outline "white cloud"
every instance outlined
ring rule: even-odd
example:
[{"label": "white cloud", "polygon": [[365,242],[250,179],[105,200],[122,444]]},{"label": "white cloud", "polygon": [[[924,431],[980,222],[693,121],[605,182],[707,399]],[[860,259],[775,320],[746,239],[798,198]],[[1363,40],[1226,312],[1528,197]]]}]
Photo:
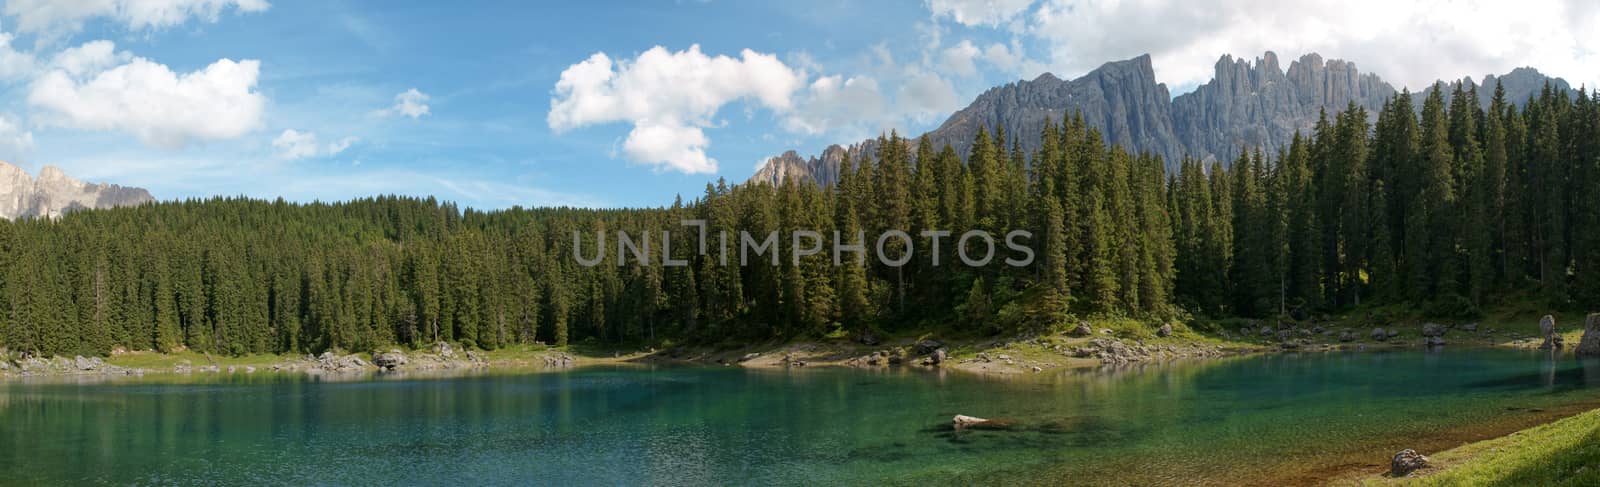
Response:
[{"label": "white cloud", "polygon": [[35,57],[29,53],[15,50],[10,44],[15,38],[9,33],[0,32],[0,80],[11,81],[25,78],[34,74],[37,69]]},{"label": "white cloud", "polygon": [[1019,66],[1022,62],[1019,48],[1015,47],[1009,47],[1000,43],[994,43],[987,47],[983,52],[983,57],[985,61],[999,69],[1005,71],[1009,71]]},{"label": "white cloud", "polygon": [[[1269,49],[1288,56],[1309,52],[1356,62],[1362,71],[1376,73],[1392,83],[1417,89],[1437,79],[1505,72],[1520,66],[1534,66],[1544,73],[1591,85],[1600,80],[1600,11],[1587,3],[1568,0],[1533,0],[1518,3],[1489,0],[1398,2],[1383,0],[1314,0],[1302,3],[1271,0],[1217,1],[1141,0],[1041,0],[1036,10],[1007,29],[1043,42],[1047,56],[1042,65],[1066,77],[1076,76],[1105,62],[1151,53],[1160,80],[1175,85],[1197,84],[1212,78],[1214,61],[1226,52],[1250,59]],[[1000,22],[978,21],[968,11],[937,1],[929,5],[935,16],[946,15],[962,23],[996,25]]]},{"label": "white cloud", "polygon": [[924,123],[932,121],[937,118],[947,116],[960,107],[961,103],[951,82],[934,73],[924,72],[909,76],[900,86],[896,96],[899,111],[917,122]]},{"label": "white cloud", "polygon": [[927,5],[936,17],[949,17],[956,22],[968,26],[997,26],[1010,21],[1026,10],[1036,0],[927,0]]},{"label": "white cloud", "polygon": [[0,148],[4,148],[8,154],[14,155],[31,151],[34,146],[33,134],[29,131],[25,130],[9,115],[0,113]]},{"label": "white cloud", "polygon": [[964,77],[968,77],[978,74],[974,59],[982,53],[970,40],[963,40],[954,46],[944,49],[939,55],[939,66],[945,71]]},{"label": "white cloud", "polygon": [[278,153],[279,157],[287,159],[295,159],[315,156],[319,151],[316,134],[308,132],[302,132],[292,129],[287,129],[272,141],[271,145]]},{"label": "white cloud", "polygon": [[348,137],[323,145],[319,143],[317,135],[313,132],[302,132],[292,129],[286,129],[272,141],[271,145],[276,152],[278,157],[284,159],[297,159],[313,157],[331,157],[344,151],[357,140],[353,137]]},{"label": "white cloud", "polygon": [[394,98],[395,103],[391,107],[379,111],[380,116],[385,116],[397,114],[415,119],[431,113],[428,103],[430,96],[412,87],[404,92],[397,94]]},{"label": "white cloud", "polygon": [[563,71],[553,91],[547,123],[557,133],[584,126],[615,122],[628,122],[634,126],[623,145],[623,153],[632,161],[687,173],[711,173],[717,170],[717,161],[704,153],[710,142],[702,129],[713,126],[712,118],[724,105],[746,98],[780,114],[793,109],[792,95],[805,84],[806,73],[787,66],[775,56],[746,49],[738,57],[703,55],[698,45],[674,53],[657,45],[634,59],[613,61],[606,53],[597,53]]},{"label": "white cloud", "polygon": [[805,93],[796,104],[797,108],[784,119],[783,124],[786,131],[811,135],[817,135],[844,130],[852,137],[865,137],[881,128],[878,124],[887,117],[885,99],[875,78],[865,76],[846,78],[836,75],[819,78],[810,84]]},{"label": "white cloud", "polygon": [[51,62],[51,68],[59,69],[74,77],[101,72],[117,64],[131,60],[131,55],[125,51],[120,53],[115,51],[115,44],[107,40],[98,40],[85,43],[80,46],[66,49],[56,55]]},{"label": "white cloud", "polygon": [[[29,89],[28,103],[44,112],[34,119],[45,124],[86,130],[117,131],[132,134],[147,145],[170,149],[180,148],[193,140],[217,140],[238,137],[260,126],[266,98],[255,89],[259,74],[259,61],[222,59],[198,71],[179,74],[164,65],[139,57],[118,58],[108,41],[96,41],[63,53],[52,62],[52,69],[35,80]],[[128,61],[113,67],[107,66],[124,59]]]},{"label": "white cloud", "polygon": [[225,9],[232,8],[240,12],[259,12],[268,9],[270,5],[264,0],[8,0],[0,10],[5,16],[12,18],[17,32],[39,34],[49,38],[80,31],[86,20],[97,17],[108,17],[132,30],[161,29],[180,25],[193,18],[215,23]]}]

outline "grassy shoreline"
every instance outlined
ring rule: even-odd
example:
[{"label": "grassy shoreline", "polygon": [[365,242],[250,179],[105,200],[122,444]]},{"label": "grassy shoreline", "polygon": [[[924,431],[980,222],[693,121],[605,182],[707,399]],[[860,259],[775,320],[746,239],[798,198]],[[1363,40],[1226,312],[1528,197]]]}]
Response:
[{"label": "grassy shoreline", "polygon": [[[1091,332],[1085,336],[1062,330],[1026,336],[949,338],[937,333],[884,338],[871,346],[841,335],[811,340],[673,347],[663,350],[620,350],[578,346],[556,349],[540,346],[521,346],[488,351],[453,350],[453,355],[442,357],[437,346],[430,351],[395,348],[416,361],[398,370],[483,369],[534,372],[608,363],[687,364],[775,368],[798,366],[880,367],[895,364],[917,366],[925,356],[914,352],[919,341],[936,339],[949,354],[942,368],[989,375],[1010,375],[1119,364],[1233,357],[1262,353],[1356,351],[1424,347],[1423,319],[1397,319],[1402,323],[1377,326],[1362,323],[1349,315],[1268,326],[1269,322],[1236,320],[1194,322],[1195,329],[1175,322],[1171,336],[1158,336],[1152,324],[1123,319],[1087,321]],[[319,371],[318,356],[275,354],[236,356],[214,355],[186,351],[173,353],[136,351],[117,353],[103,359],[105,371],[81,370],[75,367],[37,367],[25,374],[14,357],[0,368],[0,380],[26,376],[190,374],[196,372]],[[1540,344],[1537,314],[1530,309],[1506,309],[1488,316],[1471,331],[1460,328],[1445,334],[1446,346],[1533,348]],[[1571,318],[1557,323],[1569,349],[1580,341],[1583,326]],[[373,353],[336,353],[337,358],[360,359],[365,364],[342,371],[376,371]],[[1371,336],[1372,328],[1396,331],[1398,335],[1378,341]],[[1287,334],[1259,332],[1263,326],[1287,330]],[[1393,310],[1376,310],[1377,314],[1395,317]]]},{"label": "grassy shoreline", "polygon": [[1496,486],[1581,486],[1600,485],[1600,408],[1578,414],[1495,438],[1471,443],[1430,455],[1430,466],[1403,478],[1390,478],[1385,474],[1369,476],[1347,483],[1351,485],[1376,486],[1444,486],[1467,485]]}]

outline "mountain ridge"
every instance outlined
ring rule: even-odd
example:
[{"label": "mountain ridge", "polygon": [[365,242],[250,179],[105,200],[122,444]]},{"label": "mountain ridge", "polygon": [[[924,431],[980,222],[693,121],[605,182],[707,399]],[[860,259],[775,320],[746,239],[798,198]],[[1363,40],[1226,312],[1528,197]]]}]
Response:
[{"label": "mountain ridge", "polygon": [[38,178],[33,178],[22,168],[0,160],[0,218],[11,220],[22,218],[58,218],[68,212],[80,209],[97,209],[139,205],[155,200],[146,189],[104,183],[86,183],[73,178],[57,167],[48,165],[41,168]]},{"label": "mountain ridge", "polygon": [[[1401,92],[1374,73],[1362,73],[1353,62],[1306,53],[1282,69],[1276,52],[1268,51],[1253,59],[1223,55],[1215,62],[1213,78],[1190,92],[1171,97],[1165,84],[1156,81],[1150,55],[1108,62],[1076,79],[1064,80],[1050,73],[989,88],[926,135],[935,147],[952,146],[963,158],[979,128],[992,129],[1002,123],[1008,133],[1038,133],[1047,121],[1058,123],[1068,113],[1081,113],[1090,126],[1099,129],[1106,141],[1137,152],[1147,152],[1162,156],[1170,167],[1185,157],[1226,162],[1236,157],[1241,148],[1260,148],[1270,154],[1287,145],[1296,131],[1309,132],[1324,111],[1331,116],[1353,103],[1366,110],[1372,120],[1386,101]],[[876,137],[847,146],[831,144],[819,156],[803,157],[794,149],[769,159],[748,181],[776,184],[793,177],[829,186],[837,180],[838,162],[859,159],[859,153],[876,149]],[[1486,75],[1481,85],[1469,77],[1439,82],[1450,88],[1464,84],[1477,89],[1503,82],[1509,102],[1520,104],[1550,81],[1553,88],[1575,94],[1565,80],[1544,75],[1531,67],[1521,67],[1503,75]],[[1023,137],[1017,140],[1027,154],[1037,150],[1038,137]],[[1416,108],[1437,83],[1416,92]],[[1487,108],[1489,95],[1480,92],[1480,103]]]}]

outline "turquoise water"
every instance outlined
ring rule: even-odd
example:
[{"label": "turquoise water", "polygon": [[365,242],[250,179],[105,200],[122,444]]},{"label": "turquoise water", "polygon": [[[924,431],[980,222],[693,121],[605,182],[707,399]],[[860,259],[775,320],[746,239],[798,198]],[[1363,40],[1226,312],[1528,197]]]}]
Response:
[{"label": "turquoise water", "polygon": [[[1308,483],[1353,469],[1376,468],[1399,448],[1437,449],[1512,431],[1582,407],[1600,407],[1600,363],[1524,351],[1476,350],[1293,354],[1117,370],[1071,371],[1012,379],[910,370],[872,371],[829,369],[778,371],[731,368],[588,368],[563,373],[330,382],[299,376],[242,375],[201,383],[0,384],[0,483],[215,484],[476,484],[579,485],[685,484],[794,485],[1036,482],[1086,484]],[[945,425],[955,413],[1014,420],[1014,430],[953,432]]]}]

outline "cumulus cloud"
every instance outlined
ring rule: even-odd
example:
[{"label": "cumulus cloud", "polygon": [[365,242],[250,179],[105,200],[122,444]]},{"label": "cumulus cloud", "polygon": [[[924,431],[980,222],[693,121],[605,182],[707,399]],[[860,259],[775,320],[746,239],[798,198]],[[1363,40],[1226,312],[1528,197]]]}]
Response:
[{"label": "cumulus cloud", "polygon": [[969,26],[997,26],[1010,21],[1024,12],[1035,0],[927,0],[928,7],[936,17],[948,17],[958,23]]},{"label": "cumulus cloud", "polygon": [[965,77],[977,74],[977,70],[974,59],[982,53],[970,40],[963,40],[957,44],[943,50],[939,57],[939,65],[943,70]]},{"label": "cumulus cloud", "polygon": [[[878,125],[886,116],[886,104],[878,83],[874,78],[867,76],[845,78],[839,75],[821,77],[812,82],[796,104],[796,109],[787,116],[783,122],[784,130],[809,135],[819,135],[846,128],[856,136],[864,136],[866,132],[878,130]],[[875,124],[869,128],[862,124]]]},{"label": "cumulus cloud", "polygon": [[325,145],[319,143],[317,135],[313,132],[302,132],[292,129],[286,129],[270,143],[281,159],[297,159],[315,157],[331,157],[342,152],[355,142],[355,137],[346,137]]},{"label": "cumulus cloud", "polygon": [[259,74],[259,61],[222,59],[198,71],[179,74],[164,65],[139,57],[119,57],[108,41],[96,41],[62,53],[52,63],[50,70],[34,80],[29,89],[28,104],[41,110],[35,120],[45,124],[86,130],[117,131],[134,135],[145,144],[168,149],[177,149],[194,140],[214,140],[238,137],[259,126],[267,99],[255,89]]},{"label": "cumulus cloud", "polygon": [[1009,47],[1004,44],[998,43],[994,43],[987,47],[983,52],[982,56],[985,61],[999,69],[1005,71],[1010,71],[1022,64],[1022,59],[1019,48]]},{"label": "cumulus cloud", "polygon": [[35,57],[30,53],[16,50],[11,44],[14,38],[11,34],[0,32],[0,80],[9,81],[22,79],[35,73],[37,69]]},{"label": "cumulus cloud", "polygon": [[29,131],[22,128],[13,117],[7,114],[0,114],[0,148],[4,148],[9,153],[13,154],[31,151],[34,145],[33,134]]},{"label": "cumulus cloud", "polygon": [[911,119],[923,123],[929,122],[939,117],[947,116],[962,105],[952,82],[934,73],[924,72],[910,76],[901,84],[896,96],[899,111]]},{"label": "cumulus cloud", "polygon": [[100,72],[119,64],[131,60],[131,55],[124,51],[119,53],[115,49],[115,43],[105,40],[96,40],[84,44],[80,46],[66,49],[56,55],[51,62],[51,68],[59,69],[71,76],[80,76]]},{"label": "cumulus cloud", "polygon": [[49,37],[80,31],[86,20],[97,17],[108,17],[132,30],[160,29],[181,25],[193,17],[210,22],[216,22],[224,10],[231,8],[239,12],[259,12],[268,9],[270,5],[266,0],[79,0],[71,1],[49,0],[8,0],[0,10],[6,16],[12,18],[17,32],[39,34]]},{"label": "cumulus cloud", "polygon": [[1435,0],[1412,2],[1377,0],[1319,0],[1284,2],[1274,0],[1208,1],[1176,0],[931,0],[927,5],[935,18],[948,18],[963,25],[996,27],[1039,44],[1042,59],[1020,61],[1030,69],[1048,69],[1064,76],[1077,76],[1106,62],[1151,53],[1159,79],[1181,87],[1210,80],[1216,58],[1225,53],[1251,59],[1269,49],[1290,57],[1309,52],[1356,62],[1363,71],[1377,73],[1392,83],[1419,89],[1437,79],[1505,72],[1522,65],[1580,83],[1600,82],[1600,9],[1575,0],[1531,0],[1523,3],[1486,0]]},{"label": "cumulus cloud", "polygon": [[793,109],[792,95],[805,84],[806,74],[786,65],[775,56],[746,49],[736,58],[723,55],[707,56],[694,44],[688,50],[673,52],[657,45],[632,60],[615,60],[601,52],[563,71],[553,91],[547,123],[557,133],[589,125],[624,121],[634,125],[623,144],[623,153],[632,161],[687,173],[711,173],[717,170],[717,161],[704,153],[710,142],[703,129],[713,125],[712,119],[721,107],[738,100],[751,100],[779,114]]},{"label": "cumulus cloud", "polygon": [[415,119],[431,114],[429,104],[430,96],[412,87],[404,92],[397,94],[394,98],[395,103],[389,108],[379,111],[380,115],[386,116],[391,115],[400,115]]}]

